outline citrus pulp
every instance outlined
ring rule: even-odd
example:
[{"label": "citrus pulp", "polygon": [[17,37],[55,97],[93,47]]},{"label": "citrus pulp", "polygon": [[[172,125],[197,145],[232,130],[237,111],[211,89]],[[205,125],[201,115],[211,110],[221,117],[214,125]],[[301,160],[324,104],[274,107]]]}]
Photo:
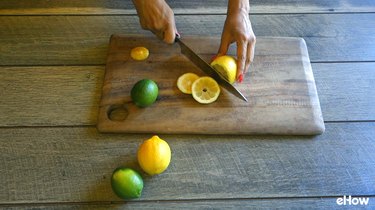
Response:
[{"label": "citrus pulp", "polygon": [[220,88],[218,84],[213,78],[209,77],[200,77],[199,79],[195,80],[195,81],[192,85],[192,95],[194,99],[200,103],[204,104],[208,104],[213,102],[217,100],[217,99],[220,94]]},{"label": "citrus pulp", "polygon": [[225,55],[224,56],[220,56],[215,59],[214,60],[210,65],[218,72],[220,76],[231,84],[233,84],[234,83],[236,79],[237,69],[237,64],[235,58],[231,56]]},{"label": "citrus pulp", "polygon": [[130,52],[131,57],[135,60],[139,60],[138,61],[147,59],[149,55],[149,50],[147,48],[143,47],[136,47],[132,49],[131,50],[131,54]]},{"label": "citrus pulp", "polygon": [[195,80],[199,78],[199,76],[193,73],[185,73],[178,78],[177,82],[177,86],[180,91],[186,94],[191,94],[192,92],[191,88],[192,84]]}]

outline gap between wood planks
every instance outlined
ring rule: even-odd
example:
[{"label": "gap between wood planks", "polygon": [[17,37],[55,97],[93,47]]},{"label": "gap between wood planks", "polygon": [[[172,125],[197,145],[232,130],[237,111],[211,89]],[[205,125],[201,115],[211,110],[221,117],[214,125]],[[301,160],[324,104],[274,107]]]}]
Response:
[{"label": "gap between wood planks", "polygon": [[[212,201],[216,202],[239,201],[245,201],[268,200],[284,200],[288,199],[292,200],[307,199],[335,199],[344,195],[331,195],[329,196],[310,196],[288,197],[269,197],[247,198],[242,197],[236,198],[230,198],[196,199],[182,199],[160,200],[138,200],[116,201],[99,201],[77,202],[36,202],[14,203],[0,203],[0,207],[15,207],[38,206],[44,206],[65,205],[77,205],[81,206],[100,205],[112,205],[119,204],[142,203],[167,203],[171,202],[176,203],[180,203],[207,202]],[[364,195],[350,195],[353,197],[365,197],[370,199],[375,198],[375,195]]]},{"label": "gap between wood planks", "polygon": [[[375,12],[371,12],[363,11],[365,12],[358,11],[360,12],[299,12],[277,13],[249,13],[250,16],[261,16],[268,15],[266,16],[275,15],[305,15],[326,14],[334,15],[345,14],[375,14]],[[84,14],[0,14],[0,18],[2,16],[55,16],[139,16],[135,13],[123,14],[86,14],[82,13]],[[226,12],[204,13],[199,12],[197,13],[176,13],[173,15],[178,16],[195,16],[199,15],[204,16],[208,15],[211,16],[219,16],[228,14]]]}]

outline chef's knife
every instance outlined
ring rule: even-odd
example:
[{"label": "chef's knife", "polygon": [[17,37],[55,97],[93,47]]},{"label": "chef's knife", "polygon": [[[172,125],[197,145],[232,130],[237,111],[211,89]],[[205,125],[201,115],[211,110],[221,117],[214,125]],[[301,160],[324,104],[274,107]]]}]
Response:
[{"label": "chef's knife", "polygon": [[193,51],[182,41],[178,35],[176,35],[176,37],[175,41],[179,44],[181,49],[181,53],[183,54],[198,67],[209,76],[216,80],[220,85],[226,89],[231,93],[247,102],[248,101],[246,97],[237,89],[224,79],[206,62],[198,55]]}]

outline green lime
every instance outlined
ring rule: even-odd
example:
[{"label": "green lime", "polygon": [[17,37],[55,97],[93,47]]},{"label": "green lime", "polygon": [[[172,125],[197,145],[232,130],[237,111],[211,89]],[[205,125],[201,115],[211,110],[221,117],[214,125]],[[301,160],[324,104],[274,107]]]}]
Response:
[{"label": "green lime", "polygon": [[111,182],[112,188],[116,195],[121,198],[124,199],[139,198],[141,195],[143,187],[143,180],[141,176],[137,172],[130,168],[122,167],[118,167],[120,168],[115,169],[112,175]]},{"label": "green lime", "polygon": [[146,107],[151,105],[156,101],[158,94],[158,87],[156,83],[152,80],[148,79],[145,79],[138,81],[133,87],[131,91],[131,97],[133,101],[137,106],[142,107]]}]

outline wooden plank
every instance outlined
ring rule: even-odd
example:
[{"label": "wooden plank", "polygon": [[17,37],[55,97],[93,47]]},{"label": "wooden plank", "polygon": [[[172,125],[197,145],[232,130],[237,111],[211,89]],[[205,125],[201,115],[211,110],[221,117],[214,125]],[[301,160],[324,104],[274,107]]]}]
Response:
[{"label": "wooden plank", "polygon": [[[25,0],[19,0],[15,2],[11,0],[2,0],[0,3],[0,15],[65,15],[88,14],[112,15],[117,14],[136,14],[134,7],[131,1],[115,0],[99,0],[95,1],[85,0],[77,1],[71,0],[59,1],[35,0],[32,2]],[[269,0],[251,0],[251,14],[289,13],[315,13],[370,12],[375,12],[375,5],[374,1],[368,0],[327,1],[321,0],[283,0],[279,1]],[[176,0],[167,2],[177,15],[184,14],[211,14],[215,13],[226,14],[227,0],[189,1]]]},{"label": "wooden plank", "polygon": [[[0,65],[73,65],[104,64],[110,35],[115,33],[120,34],[152,34],[140,28],[137,17],[133,16],[16,16],[0,16],[0,45],[4,53],[0,54]],[[312,62],[331,61],[337,62],[344,61],[375,61],[375,28],[371,27],[375,18],[375,14],[354,14],[316,15],[309,14],[305,15],[271,15],[253,16],[252,20],[255,33],[258,37],[265,36],[303,37],[306,41]],[[177,22],[178,28],[182,35],[193,35],[220,36],[225,16],[219,15],[211,16],[177,16]],[[347,35],[355,32],[355,37]]]},{"label": "wooden plank", "polygon": [[324,118],[327,121],[348,121],[375,120],[375,63],[339,63],[335,64],[317,63],[312,65],[317,88]]},{"label": "wooden plank", "polygon": [[133,202],[115,202],[111,204],[106,202],[66,204],[67,203],[37,204],[30,203],[28,204],[10,204],[0,205],[0,207],[4,207],[8,210],[26,209],[37,209],[41,210],[48,209],[62,209],[60,210],[69,209],[89,210],[126,209],[142,209],[140,210],[157,209],[169,210],[176,209],[198,209],[196,210],[205,209],[273,209],[276,207],[279,209],[329,209],[344,208],[365,207],[370,209],[375,207],[374,197],[362,197],[366,199],[369,198],[367,206],[366,204],[349,205],[348,201],[343,205],[338,205],[337,200],[339,197],[335,198],[295,198],[269,199],[265,198],[261,199],[240,199],[196,200],[154,201],[149,201],[145,202],[141,201]]},{"label": "wooden plank", "polygon": [[[0,126],[28,126],[43,125],[47,126],[62,125],[96,125],[98,110],[104,76],[104,66],[71,66],[62,67],[50,66],[38,67],[0,67],[0,94],[1,98],[0,109]],[[328,121],[362,121],[375,120],[375,109],[373,105],[375,101],[374,75],[375,63],[337,63],[321,64],[317,63],[312,66],[324,119]]]},{"label": "wooden plank", "polygon": [[96,123],[98,107],[100,96],[100,90],[102,86],[104,74],[104,70],[102,66],[64,67],[30,67],[12,68],[4,67],[0,68],[0,95],[1,99],[0,108],[1,112],[0,119],[3,120],[2,125],[12,126],[63,125],[81,125]]},{"label": "wooden plank", "polygon": [[[372,150],[375,146],[375,123],[330,123],[323,135],[314,138],[285,136],[280,137],[268,136],[244,136],[230,137],[230,141],[227,136],[213,136],[161,135],[160,137],[169,142],[172,150],[172,161],[168,169],[161,175],[150,177],[142,173],[146,184],[142,196],[139,200],[143,200],[216,199],[257,198],[320,197],[350,195],[375,195],[375,154]],[[0,128],[0,187],[0,203],[73,202],[120,201],[111,190],[110,177],[113,170],[120,165],[129,166],[139,170],[136,160],[136,150],[140,143],[151,135],[99,134],[94,127],[57,127],[53,128]]]},{"label": "wooden plank", "polygon": [[[193,72],[201,76],[206,75],[181,53],[179,45],[172,45],[167,48],[163,42],[156,39],[152,36],[114,35],[111,39],[108,55],[97,126],[99,131],[105,132],[139,133],[190,134],[230,134],[234,135],[253,134],[304,135],[316,135],[324,132],[324,124],[317,92],[305,41],[299,38],[257,38],[257,45],[258,56],[252,67],[251,73],[246,75],[248,79],[234,85],[249,101],[242,100],[222,88],[219,97],[214,103],[205,105],[198,103],[191,97],[179,91],[176,85],[177,78],[186,72]],[[158,100],[151,106],[146,109],[137,107],[133,102],[130,95],[133,85],[144,78],[152,79],[158,84],[159,90]],[[208,62],[216,54],[212,54],[219,48],[220,37],[209,37],[185,36],[184,41],[195,52]],[[138,46],[144,46],[152,53],[145,62],[134,61],[130,56],[131,49]],[[227,54],[233,55],[238,51],[234,46]],[[123,113],[116,120],[116,113]],[[212,95],[203,93],[202,98]]]}]

